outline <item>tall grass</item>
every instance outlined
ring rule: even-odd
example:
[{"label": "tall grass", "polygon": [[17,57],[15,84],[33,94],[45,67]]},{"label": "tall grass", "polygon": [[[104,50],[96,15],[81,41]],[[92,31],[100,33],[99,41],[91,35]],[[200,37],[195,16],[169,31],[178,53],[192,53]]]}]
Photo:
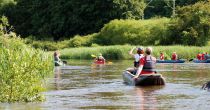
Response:
[{"label": "tall grass", "polygon": [[[107,46],[91,47],[87,47],[73,48],[65,49],[61,50],[61,58],[72,59],[92,59],[91,54],[96,55],[100,53],[102,53],[105,58],[108,59],[120,60],[123,59],[132,59],[132,58],[128,53],[130,49],[134,47],[135,46],[127,45],[116,45],[114,46]],[[177,52],[179,58],[182,59],[188,59],[195,58],[197,53],[200,52],[206,52],[210,53],[210,46],[201,47],[191,46],[181,46],[178,45],[174,46],[150,46],[153,47],[153,55],[158,58],[161,52],[165,53],[166,59],[170,59],[173,52]],[[135,54],[135,51],[134,52]]]},{"label": "tall grass", "polygon": [[39,94],[45,89],[42,86],[42,81],[45,75],[52,73],[53,68],[52,57],[51,57],[44,52],[43,51],[34,49],[24,44],[21,39],[20,39],[13,34],[14,35],[0,35],[0,86],[0,102],[4,102],[24,101],[25,102],[30,101],[34,101],[43,100],[43,96]]}]

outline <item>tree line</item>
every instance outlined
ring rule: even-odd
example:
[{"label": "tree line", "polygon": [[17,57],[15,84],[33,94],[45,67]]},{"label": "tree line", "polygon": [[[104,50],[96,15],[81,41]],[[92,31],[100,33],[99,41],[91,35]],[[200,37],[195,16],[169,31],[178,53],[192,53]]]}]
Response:
[{"label": "tree line", "polygon": [[[41,40],[48,39],[52,39],[56,41],[64,39],[68,39],[78,34],[81,35],[86,35],[92,33],[97,32],[107,23],[112,20],[117,19],[137,19],[135,20],[144,19],[148,19],[156,16],[167,17],[171,17],[173,8],[172,7],[174,4],[173,0],[43,0],[0,0],[0,14],[8,17],[10,24],[14,26],[15,31],[23,37],[33,36],[34,39]],[[181,0],[176,0],[175,6],[183,6],[193,4],[199,1],[207,1],[205,0],[189,0],[185,1]]]}]

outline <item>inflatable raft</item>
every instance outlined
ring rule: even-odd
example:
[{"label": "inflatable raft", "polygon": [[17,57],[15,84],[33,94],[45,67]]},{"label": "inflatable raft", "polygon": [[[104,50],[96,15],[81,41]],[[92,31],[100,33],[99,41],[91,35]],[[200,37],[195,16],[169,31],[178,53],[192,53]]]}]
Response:
[{"label": "inflatable raft", "polygon": [[210,63],[210,59],[205,60],[201,60],[195,59],[192,61],[195,63]]},{"label": "inflatable raft", "polygon": [[157,60],[157,63],[184,63],[186,61],[184,60]]},{"label": "inflatable raft", "polygon": [[124,82],[130,85],[139,86],[144,86],[159,85],[165,85],[165,80],[162,76],[161,74],[145,75],[143,75],[136,79],[134,79],[132,78],[136,75],[134,75],[130,72],[126,70],[126,71],[123,72],[123,78]]}]

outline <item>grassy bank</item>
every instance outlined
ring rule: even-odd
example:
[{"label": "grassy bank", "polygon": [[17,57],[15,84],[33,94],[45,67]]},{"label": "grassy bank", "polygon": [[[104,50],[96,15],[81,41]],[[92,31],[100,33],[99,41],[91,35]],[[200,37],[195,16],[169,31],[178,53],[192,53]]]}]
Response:
[{"label": "grassy bank", "polygon": [[[115,46],[108,46],[90,47],[71,48],[61,50],[61,58],[68,59],[93,59],[91,56],[92,54],[95,55],[102,53],[105,58],[108,59],[120,60],[121,59],[125,60],[128,59],[132,59],[132,58],[128,53],[131,48],[135,46],[125,45],[117,45]],[[188,59],[195,58],[197,53],[200,52],[206,52],[210,53],[210,46],[201,47],[189,46],[152,46],[154,51],[153,54],[155,57],[159,57],[160,52],[163,52],[168,60],[173,52],[177,52],[178,56],[183,59]],[[135,54],[135,51],[134,52]]]}]

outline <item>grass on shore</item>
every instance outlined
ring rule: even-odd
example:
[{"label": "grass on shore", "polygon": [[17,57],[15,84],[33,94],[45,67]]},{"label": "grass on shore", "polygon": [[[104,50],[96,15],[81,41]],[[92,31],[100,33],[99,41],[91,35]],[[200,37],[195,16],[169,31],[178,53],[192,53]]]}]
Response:
[{"label": "grass on shore", "polygon": [[[102,53],[105,58],[108,59],[117,60],[124,59],[122,60],[132,59],[132,57],[128,54],[129,50],[135,46],[127,45],[116,45],[114,46],[107,46],[89,47],[71,48],[69,48],[61,50],[61,58],[66,59],[94,59],[90,56],[93,55],[97,55],[100,53]],[[162,52],[163,52],[166,58],[166,59],[170,59],[172,53],[175,52],[177,53],[179,58],[182,59],[190,59],[195,58],[198,52],[202,52],[200,53],[206,52],[210,53],[210,46],[199,47],[193,46],[184,46],[177,45],[173,46],[150,46],[153,47],[153,54],[157,59],[159,56],[161,51]],[[136,51],[132,52],[135,53],[135,52]]]}]

